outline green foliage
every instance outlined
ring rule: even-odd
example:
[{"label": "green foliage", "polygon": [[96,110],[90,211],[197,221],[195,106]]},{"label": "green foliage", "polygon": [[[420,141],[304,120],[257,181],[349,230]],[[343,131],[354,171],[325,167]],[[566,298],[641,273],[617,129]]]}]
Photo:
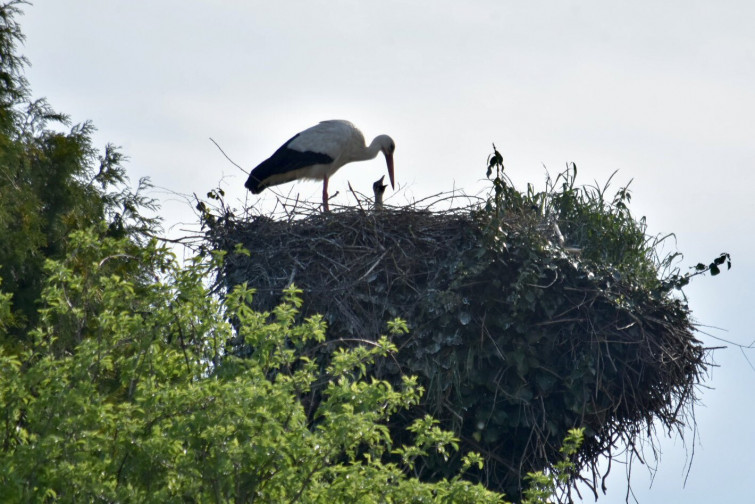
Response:
[{"label": "green foliage", "polygon": [[496,174],[492,180],[493,192],[479,216],[485,223],[486,232],[494,239],[500,239],[501,219],[510,219],[513,215],[526,216],[537,221],[556,222],[566,239],[566,245],[577,251],[580,261],[598,270],[605,271],[609,268],[616,277],[625,277],[643,287],[663,293],[686,286],[693,277],[709,272],[713,277],[720,272],[720,266],[724,264],[731,269],[731,256],[724,252],[708,265],[699,262],[689,273],[682,273],[673,263],[681,257],[679,252],[670,253],[664,257],[658,257],[658,251],[663,242],[674,235],[648,236],[645,217],[635,218],[628,207],[631,200],[630,183],[618,189],[612,196],[608,193],[615,171],[602,187],[597,184],[585,186],[576,186],[577,166],[573,163],[554,178],[548,176],[545,190],[537,193],[530,184],[525,192],[518,191],[505,174],[502,154],[493,146],[493,152],[488,159],[487,177]]},{"label": "green foliage", "polygon": [[570,429],[560,449],[563,459],[556,463],[548,474],[541,472],[531,472],[526,476],[529,483],[528,487],[524,490],[521,504],[536,504],[550,501],[551,497],[560,495],[566,497],[570,495],[570,485],[579,473],[577,466],[573,461],[584,441],[584,429]]},{"label": "green foliage", "polygon": [[19,25],[15,19],[21,12],[20,6],[27,2],[17,0],[0,4],[0,130],[5,132],[11,129],[15,119],[14,106],[27,97],[27,84],[23,76],[23,69],[27,63],[26,59],[16,53],[16,48],[18,44],[23,42],[24,38]]},{"label": "green foliage", "polygon": [[[577,168],[574,163],[553,179],[547,178],[545,191],[536,192],[530,184],[525,192],[517,191],[504,172],[503,158],[494,145],[494,153],[489,157],[488,177],[496,169],[496,177],[492,180],[494,192],[481,216],[488,219],[509,218],[513,215],[525,216],[537,223],[541,220],[557,222],[570,247],[579,249],[579,257],[593,266],[603,267],[609,264],[618,274],[629,275],[644,283],[657,283],[657,269],[652,259],[654,248],[647,243],[645,219],[636,220],[630,213],[628,204],[631,200],[631,193],[628,185],[619,189],[613,197],[609,197],[608,190],[612,176],[603,186],[576,186]],[[487,224],[487,229],[495,234],[496,222]]]},{"label": "green foliage", "polygon": [[[44,276],[43,265],[46,258],[62,259],[69,251],[68,233],[103,222],[107,223],[100,236],[124,237],[143,242],[156,225],[156,220],[147,217],[142,213],[153,208],[153,202],[143,195],[149,184],[143,179],[134,193],[128,186],[122,156],[114,146],[108,144],[101,155],[92,145],[93,126],[87,122],[71,126],[67,117],[52,110],[44,99],[32,101],[23,73],[26,61],[16,54],[16,47],[24,38],[14,18],[20,13],[21,2],[15,1],[0,5],[0,195],[0,274],[4,279],[4,289],[13,294],[14,330],[3,344],[15,345],[22,343],[27,329],[36,319],[36,302],[40,294]],[[59,129],[69,126],[67,132]]]},{"label": "green foliage", "polygon": [[[93,502],[502,502],[501,496],[461,479],[460,475],[430,485],[408,476],[415,456],[429,452],[444,454],[456,449],[458,441],[428,417],[411,428],[415,443],[394,446],[386,422],[398,411],[417,403],[422,391],[413,378],[405,378],[399,390],[367,373],[371,361],[397,350],[387,337],[372,345],[336,350],[325,375],[319,373],[319,365],[302,354],[303,345],[324,340],[324,324],[318,316],[297,323],[300,292],[292,286],[272,314],[250,310],[253,291],[242,285],[229,294],[223,307],[201,283],[211,265],[196,260],[181,268],[170,253],[152,242],[140,248],[125,239],[101,238],[98,228],[72,233],[71,246],[80,252],[61,261],[48,260],[39,324],[32,332],[35,349],[13,354],[0,352],[0,402],[3,421],[0,428],[0,499],[4,502],[78,501]],[[316,380],[327,380],[324,398],[310,422],[301,401]],[[135,262],[154,274],[151,281],[138,283],[119,273],[116,264]],[[255,349],[247,360],[225,355],[226,341],[240,336]],[[7,331],[9,297],[0,296],[0,330]],[[386,461],[389,452],[404,455],[404,466]],[[479,457],[468,455],[466,465],[479,464]],[[58,340],[74,342],[60,352]],[[227,317],[238,321],[238,334],[234,329]],[[400,332],[404,325],[396,320],[393,325]]]}]

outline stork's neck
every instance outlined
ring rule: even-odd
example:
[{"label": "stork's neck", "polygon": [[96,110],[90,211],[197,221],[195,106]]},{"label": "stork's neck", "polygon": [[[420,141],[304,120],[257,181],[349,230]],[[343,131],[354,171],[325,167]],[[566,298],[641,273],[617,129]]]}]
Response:
[{"label": "stork's neck", "polygon": [[378,154],[386,148],[386,135],[381,135],[374,138],[368,147],[366,146],[356,152],[353,152],[351,157],[353,161],[361,161],[375,158]]},{"label": "stork's neck", "polygon": [[369,146],[365,146],[361,151],[354,153],[354,161],[360,161],[367,160],[375,158],[382,149],[382,143],[377,136],[370,144]]},{"label": "stork's neck", "polygon": [[379,190],[375,189],[374,192],[374,209],[377,210],[382,210],[383,208],[383,196],[385,189],[383,186],[382,190]]}]

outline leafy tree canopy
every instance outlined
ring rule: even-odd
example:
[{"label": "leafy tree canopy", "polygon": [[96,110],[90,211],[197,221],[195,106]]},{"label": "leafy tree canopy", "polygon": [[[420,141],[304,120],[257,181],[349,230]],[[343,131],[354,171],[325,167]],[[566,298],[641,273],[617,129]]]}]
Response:
[{"label": "leafy tree canopy", "polygon": [[0,5],[0,195],[0,272],[6,291],[13,294],[11,307],[15,319],[8,323],[16,329],[8,333],[14,345],[23,342],[26,331],[36,318],[36,304],[44,278],[43,264],[46,258],[62,259],[71,249],[67,237],[70,232],[104,221],[109,225],[101,231],[104,236],[127,236],[134,241],[143,240],[147,232],[155,229],[156,220],[144,216],[144,210],[152,208],[152,202],[142,194],[148,183],[143,179],[135,192],[130,189],[123,165],[124,157],[114,145],[107,145],[102,153],[92,146],[93,125],[88,122],[72,125],[67,116],[57,112],[43,99],[33,100],[23,72],[27,60],[17,54],[17,47],[24,39],[16,19],[24,2],[14,1]]},{"label": "leafy tree canopy", "polygon": [[[374,346],[335,350],[325,375],[300,351],[308,341],[323,341],[326,327],[319,316],[297,323],[298,291],[292,287],[272,314],[250,310],[253,291],[241,285],[220,304],[201,284],[209,266],[198,261],[181,268],[171,253],[153,241],[136,250],[126,239],[102,237],[103,227],[73,232],[69,239],[76,252],[61,261],[47,260],[39,323],[32,332],[34,347],[19,354],[0,353],[0,401],[3,420],[0,432],[0,499],[4,502],[80,501],[91,502],[471,502],[502,502],[502,496],[457,477],[429,484],[410,477],[414,460],[424,454],[454,452],[458,441],[427,416],[410,427],[415,443],[396,447],[385,424],[393,414],[416,403],[422,392],[413,378],[405,378],[400,390],[369,376],[367,367],[375,358],[396,351],[389,338],[381,338]],[[311,422],[300,400],[316,380],[327,380],[325,396]],[[236,333],[228,318],[237,321],[238,334],[256,349],[247,360],[225,355],[225,343]],[[152,281],[139,285],[118,273],[118,263],[136,261],[156,273]],[[0,297],[0,334],[6,335],[9,315],[9,294]],[[77,343],[62,355],[55,346],[60,337]],[[476,455],[465,456],[465,469],[480,462]],[[399,455],[401,463],[384,463],[387,453]],[[406,330],[400,322],[392,323],[394,333]],[[223,367],[213,364],[223,357]]]}]

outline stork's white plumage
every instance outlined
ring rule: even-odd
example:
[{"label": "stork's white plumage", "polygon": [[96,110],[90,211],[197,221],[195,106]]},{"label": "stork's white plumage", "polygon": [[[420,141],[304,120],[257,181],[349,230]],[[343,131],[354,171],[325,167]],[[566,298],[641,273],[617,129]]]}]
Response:
[{"label": "stork's white plumage", "polygon": [[256,195],[268,187],[299,179],[310,179],[323,180],[323,209],[328,212],[328,180],[338,169],[347,163],[375,158],[382,151],[386,159],[388,172],[392,189],[394,185],[394,176],[393,153],[396,145],[388,135],[378,135],[367,147],[362,132],[351,123],[343,120],[329,120],[298,133],[284,144],[269,158],[253,169],[244,186]]}]

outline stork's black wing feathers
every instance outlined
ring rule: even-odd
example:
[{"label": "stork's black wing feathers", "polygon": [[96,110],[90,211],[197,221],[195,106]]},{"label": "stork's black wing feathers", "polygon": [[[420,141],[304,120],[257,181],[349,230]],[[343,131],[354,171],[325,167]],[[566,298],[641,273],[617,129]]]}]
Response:
[{"label": "stork's black wing feathers", "polygon": [[317,164],[327,164],[332,163],[334,159],[327,154],[310,151],[300,151],[288,148],[288,145],[300,135],[297,134],[280,147],[274,154],[254,168],[244,186],[256,195],[267,187],[271,185],[267,179],[273,176],[280,176],[289,172]]}]

